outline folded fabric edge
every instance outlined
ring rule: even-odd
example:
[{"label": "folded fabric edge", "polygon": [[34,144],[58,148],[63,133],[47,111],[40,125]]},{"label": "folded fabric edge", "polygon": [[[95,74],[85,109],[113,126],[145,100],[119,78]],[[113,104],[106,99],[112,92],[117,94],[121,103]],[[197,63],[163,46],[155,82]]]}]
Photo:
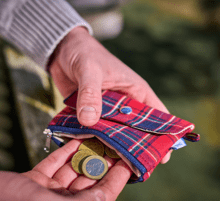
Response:
[{"label": "folded fabric edge", "polygon": [[[102,139],[108,143],[113,147],[119,151],[124,157],[128,159],[128,161],[138,169],[141,175],[135,175],[137,176],[137,180],[130,180],[129,183],[134,183],[141,182],[143,181],[143,177],[144,175],[147,171],[145,167],[131,154],[117,142],[107,136],[101,132],[93,129],[85,129],[71,128],[59,126],[51,126],[51,125],[47,127],[53,132],[61,132],[75,134],[93,134],[98,137]],[[61,141],[60,143],[56,138],[52,137],[52,138],[58,146],[62,146],[63,145]],[[124,160],[125,162],[127,161],[125,160]],[[131,169],[133,168],[131,167],[130,167]],[[129,165],[128,162],[127,164]]]},{"label": "folded fabric edge", "polygon": [[[179,129],[178,129],[174,132],[166,132],[155,130],[154,130],[144,127],[126,123],[116,119],[112,119],[112,117],[110,118],[106,113],[101,115],[101,119],[108,119],[115,122],[125,125],[129,126],[129,127],[137,129],[141,131],[153,133],[151,134],[165,135],[163,134],[176,135],[186,132],[189,128],[191,133],[195,128],[195,125],[185,120],[184,121],[189,123],[188,126],[183,126],[179,125]],[[72,94],[63,101],[67,106],[75,110],[76,110],[75,105],[76,105],[77,95],[78,91],[74,91]],[[117,105],[121,104],[122,100],[127,99],[128,99],[134,100],[129,97],[127,96],[114,91],[107,90],[105,91],[104,91],[102,95],[106,95],[106,93],[116,93],[121,95],[120,102],[118,99],[117,104]],[[172,118],[168,121],[164,123],[162,122],[160,123],[162,128],[163,127],[169,125],[169,121],[170,121],[174,119],[174,118],[181,119],[181,118],[174,116],[176,115],[168,114],[173,116],[172,117]],[[117,107],[112,107],[112,111],[114,111],[116,108]],[[159,110],[158,111],[165,114],[167,114],[166,113]],[[152,109],[157,110],[156,108],[152,108]],[[136,100],[133,101],[137,101],[139,104],[139,102]],[[140,104],[144,104],[142,103],[140,103]],[[110,113],[112,112],[107,112]]]},{"label": "folded fabric edge", "polygon": [[[182,133],[185,132],[185,131],[190,129],[191,131],[195,129],[195,128],[194,124],[192,124],[186,127],[181,127],[184,129],[177,131],[179,132],[160,132],[148,129],[143,129],[139,127],[135,126],[131,126],[126,124],[126,125],[132,127],[130,128],[134,128],[142,131],[147,132],[154,134],[163,135],[168,135],[166,134],[171,135],[177,135]],[[119,123],[121,123],[120,121]]]},{"label": "folded fabric edge", "polygon": [[200,135],[195,133],[190,133],[190,132],[186,134],[183,138],[186,140],[193,142],[198,142],[200,139]]}]

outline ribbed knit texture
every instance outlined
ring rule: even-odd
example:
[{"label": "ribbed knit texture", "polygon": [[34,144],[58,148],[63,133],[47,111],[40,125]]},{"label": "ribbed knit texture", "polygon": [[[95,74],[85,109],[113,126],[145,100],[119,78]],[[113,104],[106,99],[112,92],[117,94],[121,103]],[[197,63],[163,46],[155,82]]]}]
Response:
[{"label": "ribbed knit texture", "polygon": [[70,30],[77,26],[83,26],[87,28],[92,35],[92,29],[90,25],[64,0],[15,0],[17,1],[9,0],[0,1],[0,34],[7,40],[13,44],[24,53],[30,57],[38,64],[46,69],[46,66],[49,58],[58,44]]}]

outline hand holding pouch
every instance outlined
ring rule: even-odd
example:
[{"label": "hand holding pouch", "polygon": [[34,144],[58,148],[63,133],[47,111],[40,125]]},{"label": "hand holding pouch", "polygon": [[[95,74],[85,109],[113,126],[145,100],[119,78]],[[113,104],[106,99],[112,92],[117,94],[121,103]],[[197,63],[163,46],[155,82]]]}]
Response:
[{"label": "hand holding pouch", "polygon": [[192,132],[194,128],[193,124],[187,121],[166,113],[157,110],[117,92],[109,91],[104,91],[102,97],[102,114],[98,123],[93,126],[87,127],[82,126],[78,121],[76,115],[76,111],[77,91],[64,101],[67,106],[58,114],[57,114],[49,124],[48,128],[50,132],[48,136],[58,144],[60,143],[56,136],[64,137],[68,135],[74,138],[90,138],[95,136],[105,144],[116,151],[132,170],[135,174],[130,179],[130,183],[142,182],[149,178],[149,177],[155,168],[170,149],[179,139],[183,138],[194,142],[199,140],[200,136]]}]

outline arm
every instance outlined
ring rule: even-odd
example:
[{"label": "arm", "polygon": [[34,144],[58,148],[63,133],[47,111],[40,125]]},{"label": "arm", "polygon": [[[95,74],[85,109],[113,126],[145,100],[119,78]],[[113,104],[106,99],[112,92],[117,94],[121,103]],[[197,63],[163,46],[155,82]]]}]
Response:
[{"label": "arm", "polygon": [[[17,1],[7,0],[0,2],[0,33],[8,40],[14,44],[35,61],[42,66],[45,67],[51,54],[54,53],[50,65],[50,72],[57,87],[63,96],[66,97],[76,90],[79,89],[77,105],[77,117],[80,123],[85,126],[89,126],[93,125],[99,120],[101,112],[102,106],[101,90],[108,89],[122,92],[135,99],[165,112],[169,112],[153,91],[146,81],[144,80],[127,66],[104,48],[96,39],[91,36],[91,28],[75,11],[65,0],[19,0]],[[170,155],[165,159],[162,163],[168,160]]]},{"label": "arm", "polygon": [[48,59],[53,52],[57,45],[64,37],[71,30],[75,27],[80,26],[86,27],[91,35],[92,33],[92,29],[88,23],[82,18],[78,14],[66,1],[62,0],[17,0],[5,0],[0,2],[0,34],[7,40],[16,46],[20,50],[24,53],[29,56],[37,63],[41,66],[45,67],[48,61]]}]

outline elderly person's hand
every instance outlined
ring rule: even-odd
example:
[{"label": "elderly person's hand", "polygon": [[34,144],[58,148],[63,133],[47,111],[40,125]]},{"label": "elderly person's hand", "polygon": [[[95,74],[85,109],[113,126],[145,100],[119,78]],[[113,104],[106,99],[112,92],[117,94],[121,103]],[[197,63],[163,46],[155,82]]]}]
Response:
[{"label": "elderly person's hand", "polygon": [[56,201],[60,200],[65,201],[75,200],[86,201],[114,201],[122,190],[127,182],[131,175],[131,171],[127,165],[121,160],[117,162],[106,156],[105,157],[108,163],[109,170],[105,176],[99,181],[90,179],[75,172],[71,166],[71,158],[76,151],[81,143],[81,140],[72,140],[61,148],[52,153],[35,167],[31,171],[21,174],[6,172],[0,172],[0,188],[1,200],[15,201],[26,201],[24,200],[33,201],[37,200],[40,201]]},{"label": "elderly person's hand", "polygon": [[[167,113],[169,112],[153,91],[146,81],[113,55],[98,42],[95,38],[91,36],[85,28],[81,27],[76,27],[60,42],[53,55],[51,64],[49,70],[56,85],[59,90],[64,97],[65,98],[78,89],[77,108],[77,117],[80,123],[85,126],[91,126],[97,123],[100,117],[102,108],[102,90],[109,89],[115,91],[119,91],[139,101]],[[165,163],[169,160],[171,151],[162,159],[161,163]]]}]

